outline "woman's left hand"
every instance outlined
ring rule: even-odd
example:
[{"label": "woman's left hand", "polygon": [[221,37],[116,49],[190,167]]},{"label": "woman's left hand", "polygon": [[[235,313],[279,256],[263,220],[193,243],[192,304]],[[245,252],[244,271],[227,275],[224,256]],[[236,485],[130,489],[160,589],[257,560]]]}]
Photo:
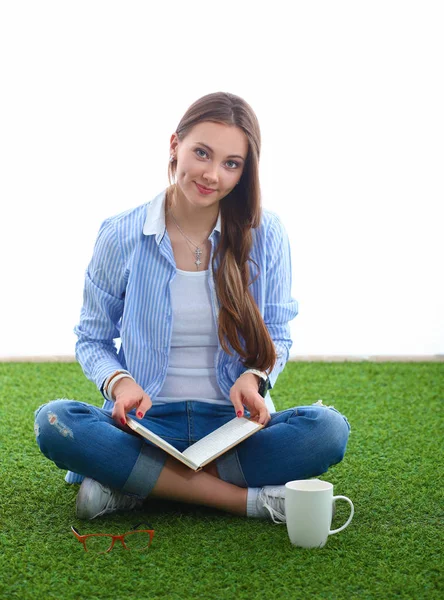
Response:
[{"label": "woman's left hand", "polygon": [[230,391],[230,399],[235,409],[237,416],[239,417],[244,415],[244,406],[250,413],[251,419],[265,426],[270,421],[271,417],[263,397],[258,392],[258,377],[251,373],[245,373],[237,379]]}]

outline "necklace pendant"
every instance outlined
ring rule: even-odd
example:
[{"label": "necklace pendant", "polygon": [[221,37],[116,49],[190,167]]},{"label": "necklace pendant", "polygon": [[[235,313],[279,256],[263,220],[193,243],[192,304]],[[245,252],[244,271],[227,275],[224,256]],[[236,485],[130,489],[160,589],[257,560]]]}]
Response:
[{"label": "necklace pendant", "polygon": [[200,258],[202,254],[202,251],[200,247],[197,247],[195,251],[194,251],[196,258],[195,263],[198,270],[201,263]]}]

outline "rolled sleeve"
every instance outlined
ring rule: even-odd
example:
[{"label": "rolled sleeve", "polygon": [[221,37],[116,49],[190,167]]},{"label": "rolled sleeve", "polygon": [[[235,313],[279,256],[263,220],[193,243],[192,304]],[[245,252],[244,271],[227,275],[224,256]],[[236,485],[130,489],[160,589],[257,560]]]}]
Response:
[{"label": "rolled sleeve", "polygon": [[73,329],[78,338],[76,345],[76,358],[80,364],[87,378],[93,381],[100,390],[105,379],[116,370],[123,368],[117,357],[117,351],[114,339],[120,337],[119,323],[123,312],[126,283],[126,272],[123,257],[112,221],[108,219],[101,226],[95,245],[93,255],[85,275],[83,302],[79,324]]}]

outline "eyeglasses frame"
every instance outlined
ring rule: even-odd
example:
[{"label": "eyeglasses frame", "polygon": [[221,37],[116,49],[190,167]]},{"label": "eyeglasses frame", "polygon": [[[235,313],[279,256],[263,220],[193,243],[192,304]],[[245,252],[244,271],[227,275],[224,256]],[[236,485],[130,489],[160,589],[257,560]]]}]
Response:
[{"label": "eyeglasses frame", "polygon": [[[148,533],[150,538],[149,544],[146,547],[147,550],[151,545],[154,536],[155,530],[147,523],[139,523],[130,530],[125,533],[120,535],[116,535],[103,533],[87,534],[83,535],[75,528],[71,525],[71,530],[77,539],[83,546],[85,551],[88,552],[86,545],[87,538],[92,537],[96,537],[100,536],[105,537],[111,537],[112,539],[110,546],[107,550],[102,552],[98,552],[98,554],[110,552],[113,548],[116,540],[120,540],[125,550],[132,550],[126,546],[124,542],[124,537],[127,535],[132,535],[136,533]],[[148,526],[148,529],[138,529],[141,525]]]}]

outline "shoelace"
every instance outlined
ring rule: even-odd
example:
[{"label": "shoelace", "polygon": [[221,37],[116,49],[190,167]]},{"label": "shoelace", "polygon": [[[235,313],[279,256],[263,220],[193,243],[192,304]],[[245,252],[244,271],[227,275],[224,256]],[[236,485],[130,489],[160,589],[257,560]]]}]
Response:
[{"label": "shoelace", "polygon": [[101,486],[103,492],[107,494],[108,498],[105,506],[103,510],[95,516],[100,516],[109,512],[113,512],[119,509],[125,509],[130,510],[142,503],[142,500],[134,496],[130,496],[126,495],[114,490]]},{"label": "shoelace", "polygon": [[282,492],[280,488],[276,488],[274,489],[262,489],[259,493],[259,501],[262,506],[267,509],[270,514],[273,521],[278,524],[282,524],[286,523],[285,514],[278,509],[283,509],[284,503],[284,499],[282,496]]}]

